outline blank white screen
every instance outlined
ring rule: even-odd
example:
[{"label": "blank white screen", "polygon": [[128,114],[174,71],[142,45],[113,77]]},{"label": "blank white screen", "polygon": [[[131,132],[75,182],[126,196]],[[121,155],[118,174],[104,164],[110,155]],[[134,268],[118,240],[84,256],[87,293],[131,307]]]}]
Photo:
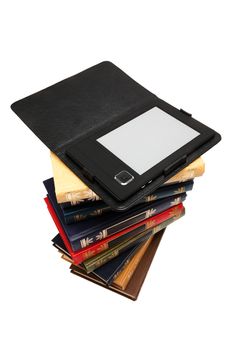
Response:
[{"label": "blank white screen", "polygon": [[96,140],[100,143],[140,175],[148,170],[173,153],[199,135],[201,134],[157,107],[155,107],[150,110],[101,137]]}]

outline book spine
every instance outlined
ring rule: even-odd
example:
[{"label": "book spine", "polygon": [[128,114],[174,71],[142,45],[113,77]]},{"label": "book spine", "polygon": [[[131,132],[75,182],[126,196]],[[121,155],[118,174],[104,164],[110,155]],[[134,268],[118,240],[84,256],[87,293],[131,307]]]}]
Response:
[{"label": "book spine", "polygon": [[[205,166],[204,162],[201,157],[200,157],[185,168],[179,172],[167,181],[165,184],[170,184],[178,182],[183,182],[194,179],[196,177],[202,176],[205,170]],[[101,200],[101,198],[95,194],[92,190],[88,188],[87,190],[80,191],[66,192],[56,193],[57,197],[58,203],[69,203],[69,205],[76,205],[85,201],[92,201]]]},{"label": "book spine", "polygon": [[77,265],[81,263],[91,257],[96,255],[105,250],[108,249],[109,242],[119,237],[136,228],[140,225],[144,225],[146,220],[148,228],[157,224],[159,224],[165,220],[175,215],[179,215],[180,211],[185,210],[182,203],[170,208],[163,212],[149,219],[147,219],[143,222],[121,232],[111,237],[108,237],[101,242],[96,243],[89,247],[82,249],[78,251],[73,251],[73,250],[65,232],[64,231],[62,226],[48,197],[46,197],[45,200],[49,212],[53,220],[65,245],[67,250],[75,264]]},{"label": "book spine", "polygon": [[125,243],[121,248],[116,248],[109,250],[108,250],[107,254],[105,254],[94,261],[92,261],[92,259],[84,261],[83,264],[87,273],[90,273],[96,269],[102,266],[116,257],[122,253],[126,250],[132,247],[137,243],[139,243],[143,242],[153,234],[154,230],[155,229],[149,229],[138,235],[132,239],[126,242]]},{"label": "book spine", "polygon": [[83,210],[77,213],[73,214],[66,214],[64,215],[64,219],[66,224],[71,224],[79,222],[95,216],[100,216],[103,214],[111,211],[111,208],[109,207],[103,206],[103,208],[98,209],[94,209],[83,211]]},{"label": "book spine", "polygon": [[[111,237],[106,238],[103,242],[100,242],[89,247],[76,252],[73,252],[72,256],[72,260],[73,258],[75,264],[79,264],[84,261],[108,249],[109,249],[110,240],[113,240],[130,231],[137,228],[139,226],[144,225],[145,222],[142,223],[137,225],[134,225],[133,227]],[[179,215],[182,210],[184,210],[184,208],[182,204],[173,207],[157,215],[156,216],[146,220],[147,224],[147,229],[154,226],[159,224],[173,216]]]},{"label": "book spine", "polygon": [[101,198],[90,189],[89,188],[87,189],[82,191],[66,192],[61,192],[57,193],[56,191],[56,195],[58,203],[70,203],[71,207],[72,206],[76,205],[84,201],[86,202],[91,201],[97,201]]},{"label": "book spine", "polygon": [[[63,207],[63,211],[64,217],[66,224],[72,224],[89,218],[95,216],[100,216],[103,214],[111,211],[111,208],[101,201],[98,201],[96,207],[86,207],[84,208],[80,205],[72,210],[72,207],[68,208]],[[193,185],[193,181],[187,181],[181,184],[179,183],[175,184],[169,184],[166,186],[160,188],[150,195],[142,199],[138,204],[149,203],[163,198],[170,197],[174,195],[181,194],[186,192],[192,190]]]},{"label": "book spine", "polygon": [[177,185],[171,184],[173,185],[169,184],[159,189],[150,195],[146,197],[145,196],[144,202],[150,202],[154,201],[168,197],[173,196],[180,194],[182,194],[188,191],[191,191],[193,187],[193,181],[187,181],[181,184],[179,183],[175,184]]},{"label": "book spine", "polygon": [[118,246],[108,250],[108,251],[100,254],[83,262],[83,264],[87,272],[87,273],[91,273],[93,271],[97,268],[103,265],[117,256],[134,245],[136,243],[142,242],[148,238],[152,235],[153,235],[160,231],[179,218],[184,215],[184,210],[178,214],[175,215],[152,228],[149,229],[130,239],[125,242],[122,243]]},{"label": "book spine", "polygon": [[153,236],[152,236],[145,242],[144,242],[142,246],[137,253],[132,258],[128,264],[122,269],[120,273],[114,276],[112,285],[122,290],[125,290],[138,265],[150,244],[153,238]]},{"label": "book spine", "polygon": [[99,271],[103,271],[102,269],[109,271],[108,269],[109,267],[111,271],[111,263],[110,261],[110,265],[101,267],[100,269],[101,270],[97,269],[94,271],[92,272],[98,277],[99,277],[104,280],[106,284],[110,286],[112,283],[114,276],[120,272],[129,262],[136,253],[140,247],[141,245],[141,243],[137,243],[139,244],[135,244],[130,250],[130,248],[126,250],[123,254],[123,256],[121,253],[120,259],[122,259],[120,263],[116,266],[115,265],[114,272],[112,269],[112,273],[107,275],[107,278],[105,278],[106,276],[100,276]]},{"label": "book spine", "polygon": [[[115,273],[110,280],[109,279],[108,285],[112,285],[114,280],[122,273],[130,263],[134,257],[138,252],[140,250],[141,246],[145,244],[145,242],[143,242],[136,247],[133,252],[127,259],[121,267]],[[150,240],[154,236],[151,236],[146,242]]]},{"label": "book spine", "polygon": [[[120,269],[116,273],[111,279],[108,284],[110,287],[110,285],[114,285],[114,283],[113,283],[116,278],[120,275],[129,264],[133,257],[134,256],[132,256],[128,258]],[[150,236],[149,240],[151,238]]]},{"label": "book spine", "polygon": [[124,230],[131,226],[143,221],[144,220],[162,212],[169,208],[182,202],[185,198],[187,194],[182,194],[179,196],[171,197],[170,200],[164,202],[159,204],[154,203],[156,204],[149,209],[135,215],[118,223],[108,227],[98,232],[94,232],[90,234],[72,241],[71,244],[74,251],[85,248],[95,243]]}]

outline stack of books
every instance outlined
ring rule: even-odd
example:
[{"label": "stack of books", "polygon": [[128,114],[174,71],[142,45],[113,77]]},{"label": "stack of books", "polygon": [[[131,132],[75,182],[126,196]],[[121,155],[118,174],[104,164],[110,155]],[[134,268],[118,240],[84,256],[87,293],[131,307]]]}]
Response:
[{"label": "stack of books", "polygon": [[73,274],[89,280],[129,298],[136,300],[151,264],[166,227],[183,216],[186,212],[183,204],[188,192],[192,190],[195,177],[201,176],[204,172],[204,162],[200,157],[172,178],[153,193],[142,200],[139,204],[124,212],[115,212],[77,177],[55,154],[51,153],[51,159],[53,171],[53,177],[43,182],[47,192],[45,200],[50,214],[59,232],[52,240],[53,244],[62,255],[63,259],[71,263],[70,269]]}]

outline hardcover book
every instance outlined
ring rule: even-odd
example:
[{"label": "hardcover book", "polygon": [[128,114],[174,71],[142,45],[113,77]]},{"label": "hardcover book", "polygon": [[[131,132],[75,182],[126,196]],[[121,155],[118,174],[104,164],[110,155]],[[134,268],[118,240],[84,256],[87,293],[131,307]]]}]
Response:
[{"label": "hardcover book", "polygon": [[[115,244],[118,243],[131,235],[141,232],[153,226],[157,225],[173,216],[176,211],[182,209],[183,207],[182,203],[179,204],[168,209],[163,212],[134,225],[112,236],[106,238],[101,241],[90,246],[77,251],[74,251],[71,246],[70,242],[54,210],[52,205],[47,197],[45,200],[49,211],[55,223],[65,245],[71,257],[75,264],[78,264],[87,259],[111,247]],[[113,244],[110,243],[114,240]]]},{"label": "hardcover book", "polygon": [[[58,158],[55,154],[51,152],[51,159],[53,171],[55,186],[56,195],[58,203],[68,203],[68,205],[75,205],[83,201],[94,200],[99,200],[100,198],[89,188]],[[204,163],[201,157],[200,157],[170,179],[169,179],[167,183],[182,182],[189,180],[202,175],[204,172]]]},{"label": "hardcover book", "polygon": [[153,238],[153,236],[151,236],[147,241],[143,242],[139,249],[135,253],[130,260],[127,265],[125,265],[123,269],[114,277],[112,285],[122,290],[125,290],[136,269],[142,258],[146,252]]},{"label": "hardcover book", "polygon": [[145,219],[160,213],[169,208],[185,200],[186,194],[184,193],[158,200],[154,202],[141,204],[134,207],[125,212],[110,212],[105,214],[100,217],[93,217],[81,222],[69,225],[66,224],[61,209],[56,200],[53,179],[50,179],[43,182],[48,193],[49,199],[55,211],[61,225],[67,236],[74,251],[84,248],[99,241],[101,241],[107,237],[117,233]]},{"label": "hardcover book", "polygon": [[169,225],[176,220],[182,217],[185,213],[184,207],[180,209],[176,208],[176,212],[173,216],[157,225],[150,228],[131,237],[118,244],[113,247],[94,256],[84,261],[83,264],[88,274],[99,267],[105,264],[117,256],[123,253],[127,249],[133,246],[138,243],[141,243],[148,239],[150,236],[154,235]]},{"label": "hardcover book", "polygon": [[121,272],[123,269],[129,262],[135,254],[141,245],[141,243],[139,242],[111,260],[107,263],[94,270],[93,273],[98,277],[103,280],[106,284],[110,285],[117,274]]},{"label": "hardcover book", "polygon": [[100,198],[96,194],[73,173],[53,152],[50,152],[51,158],[52,168],[53,172],[56,191],[56,195],[58,203],[69,202],[71,205],[76,204],[84,200],[97,200]]},{"label": "hardcover book", "polygon": [[[134,246],[130,248],[104,265],[96,269],[92,272],[102,280],[109,285],[125,268],[141,247],[143,244],[139,243]],[[58,233],[52,240],[54,247],[56,247],[61,254],[62,259],[71,263],[73,268],[76,266],[70,256],[61,238]],[[81,269],[81,265],[77,265],[80,267]],[[151,242],[152,236],[150,240]]]},{"label": "hardcover book", "polygon": [[82,269],[77,266],[71,266],[71,272],[76,275],[99,285],[111,291],[115,292],[132,300],[137,300],[138,296],[149,269],[164,232],[164,230],[154,236],[152,241],[148,248],[146,254],[142,258],[135,271],[125,290],[121,290],[117,288],[112,285],[109,286],[105,283],[99,278],[92,273],[88,274]]},{"label": "hardcover book", "polygon": [[148,229],[141,233],[136,235],[117,245],[91,258],[84,261],[82,265],[83,265],[87,273],[93,272],[97,269],[104,266],[110,262],[117,257],[124,253],[126,250],[136,246],[138,244],[140,244],[147,240],[149,237],[156,233],[153,229]]},{"label": "hardcover book", "polygon": [[60,252],[65,254],[66,255],[71,258],[71,256],[66,247],[59,233],[52,239],[53,246],[57,248]]},{"label": "hardcover book", "polygon": [[61,257],[62,259],[72,264],[73,264],[73,260],[67,255],[66,254],[62,254]]},{"label": "hardcover book", "polygon": [[[111,209],[106,203],[101,200],[97,201],[85,201],[74,206],[64,207],[61,206],[66,224],[69,224],[81,221],[94,216],[99,216],[103,214],[111,211]],[[141,203],[155,202],[156,200],[187,192],[192,190],[193,186],[193,180],[192,180],[181,183],[183,184],[178,183],[166,185],[161,187],[153,193],[142,200]]]}]

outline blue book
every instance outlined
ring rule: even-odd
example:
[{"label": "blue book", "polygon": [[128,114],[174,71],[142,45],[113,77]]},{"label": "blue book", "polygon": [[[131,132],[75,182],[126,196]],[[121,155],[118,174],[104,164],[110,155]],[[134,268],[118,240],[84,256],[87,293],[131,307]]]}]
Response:
[{"label": "blue book", "polygon": [[171,207],[185,200],[186,196],[186,193],[182,193],[177,195],[158,200],[154,202],[144,203],[123,212],[110,212],[98,217],[94,217],[78,223],[66,225],[62,211],[56,199],[53,179],[52,178],[43,182],[47,192],[51,203],[73,249],[75,251],[82,249],[109,236],[117,233],[143,220],[158,214]]},{"label": "blue book", "polygon": [[107,284],[107,285],[111,285],[112,282],[115,277],[125,266],[135,254],[144,242],[145,241],[141,242],[140,240],[140,242],[131,247],[119,255],[102,266],[101,266],[93,271],[93,273]]},{"label": "blue book", "polygon": [[[81,221],[87,219],[88,217],[99,216],[103,214],[111,211],[111,209],[104,201],[101,200],[97,201],[88,201],[82,202],[74,206],[70,206],[68,207],[61,204],[60,205],[62,209],[66,224],[69,224]],[[181,183],[170,184],[161,187],[151,194],[142,199],[141,203],[146,203],[154,201],[159,199],[186,192],[192,190],[193,186],[193,180],[191,180]]]},{"label": "blue book", "polygon": [[[132,247],[128,249],[124,252],[102,266],[96,269],[93,273],[102,280],[108,285],[110,285],[115,277],[125,266],[132,258],[144,242],[139,242]],[[70,255],[67,250],[59,234],[53,238],[52,241],[54,246],[65,254],[69,257],[70,257]],[[78,267],[82,268],[80,265]],[[76,265],[71,265],[74,266]]]}]

